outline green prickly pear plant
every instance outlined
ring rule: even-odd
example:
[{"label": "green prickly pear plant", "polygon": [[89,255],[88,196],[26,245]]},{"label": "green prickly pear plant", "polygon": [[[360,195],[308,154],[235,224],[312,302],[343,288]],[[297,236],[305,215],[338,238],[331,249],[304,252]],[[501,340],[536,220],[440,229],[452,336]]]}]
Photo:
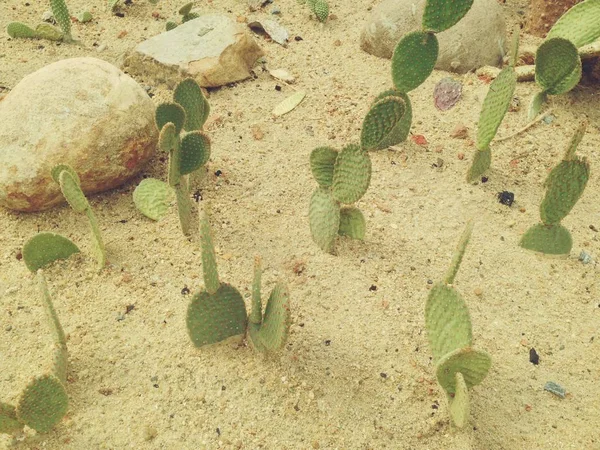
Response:
[{"label": "green prickly pear plant", "polygon": [[575,5],[570,9],[556,22],[547,35],[544,41],[537,50],[535,60],[535,81],[541,89],[532,99],[529,109],[529,119],[537,117],[549,95],[559,95],[569,92],[579,83],[582,75],[582,64],[578,49],[597,40],[600,36],[600,0],[586,0]]},{"label": "green prickly pear plant", "polygon": [[90,225],[92,240],[92,248],[97,261],[98,270],[102,270],[106,264],[106,254],[104,244],[96,217],[91,207],[80,186],[80,178],[71,166],[64,164],[58,164],[51,170],[52,177],[59,185],[64,197],[75,212],[85,214],[88,219]]},{"label": "green prickly pear plant", "polygon": [[282,348],[287,339],[290,323],[290,303],[287,287],[279,282],[271,293],[264,314],[262,313],[261,292],[261,269],[259,257],[255,261],[255,274],[252,292],[252,308],[250,317],[247,316],[245,304],[239,291],[234,287],[219,280],[213,241],[208,217],[205,211],[200,211],[200,238],[204,281],[205,289],[193,297],[187,311],[187,328],[191,339],[196,347],[213,344],[235,336],[243,336],[247,331],[255,348],[262,352],[273,352]]},{"label": "green prickly pear plant", "polygon": [[329,15],[329,5],[327,0],[299,0],[300,4],[306,3],[311,11],[320,22],[325,22]]},{"label": "green prickly pear plant", "polygon": [[491,164],[491,152],[490,145],[496,134],[504,118],[510,107],[513,97],[517,82],[517,75],[515,69],[518,54],[519,38],[519,33],[516,28],[513,34],[513,44],[511,50],[510,64],[502,69],[502,70],[495,80],[491,83],[487,94],[484,100],[479,119],[476,144],[477,149],[471,166],[469,169],[466,177],[468,182],[474,182],[490,168]]},{"label": "green prickly pear plant", "polygon": [[582,195],[589,179],[590,171],[589,163],[586,158],[580,158],[575,155],[576,150],[584,135],[587,126],[587,122],[582,122],[571,141],[562,160],[550,173],[545,182],[546,194],[540,206],[541,223],[530,228],[523,236],[520,242],[521,247],[549,255],[568,255],[572,248],[572,238],[568,230],[560,223],[568,214]]},{"label": "green prickly pear plant", "polygon": [[47,372],[33,378],[22,392],[18,400],[16,407],[7,403],[0,402],[0,433],[11,434],[17,433],[26,425],[40,433],[46,433],[56,426],[68,411],[68,396],[66,392],[66,380],[68,357],[65,335],[52,302],[43,273],[39,270],[36,277],[42,296],[42,301],[53,336],[54,346],[53,364]]},{"label": "green prickly pear plant", "polygon": [[49,232],[41,232],[29,239],[24,245],[22,251],[23,260],[30,271],[35,272],[54,261],[61,259],[68,259],[72,254],[80,252],[79,248],[69,239],[61,235]]},{"label": "green prickly pear plant", "polygon": [[452,263],[443,282],[436,283],[430,291],[425,308],[425,320],[428,339],[433,355],[437,380],[440,385],[446,392],[449,406],[449,412],[453,423],[460,428],[464,427],[468,420],[470,412],[469,403],[469,388],[482,382],[491,367],[491,359],[488,353],[472,348],[472,324],[467,306],[461,295],[452,285],[456,276],[470,238],[473,226],[471,221],[463,233],[454,256]]},{"label": "green prickly pear plant", "polygon": [[156,221],[166,214],[174,190],[183,235],[192,235],[192,210],[193,204],[189,194],[189,175],[197,171],[208,162],[210,155],[210,140],[202,129],[210,111],[210,106],[200,87],[195,80],[190,78],[178,83],[174,93],[174,102],[160,104],[156,109],[155,120],[160,133],[159,140],[159,148],[169,154],[168,183],[149,178],[143,180],[133,193],[134,203],[141,213]]},{"label": "green prickly pear plant", "polygon": [[[180,8],[178,12],[181,16],[181,22],[182,24],[194,19],[201,17],[199,13],[192,11],[193,6],[194,6],[193,2],[189,2]],[[166,23],[166,30],[169,31],[175,28],[180,24],[173,20]]]},{"label": "green prickly pear plant", "polygon": [[54,41],[73,42],[71,31],[71,17],[66,4],[64,0],[50,0],[50,4],[53,15],[60,28],[55,27],[47,23],[40,24],[34,29],[25,24],[18,22],[12,22],[7,25],[7,32],[11,38],[19,38],[44,39]]}]

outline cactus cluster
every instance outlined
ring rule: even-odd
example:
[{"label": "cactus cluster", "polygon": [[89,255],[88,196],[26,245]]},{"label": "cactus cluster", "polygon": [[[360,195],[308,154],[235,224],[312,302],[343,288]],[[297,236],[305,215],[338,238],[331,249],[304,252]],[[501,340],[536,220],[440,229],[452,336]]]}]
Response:
[{"label": "cactus cluster", "polygon": [[241,294],[236,288],[219,280],[214,247],[208,216],[205,212],[200,211],[200,238],[205,289],[193,296],[187,312],[187,325],[189,336],[196,347],[213,344],[235,336],[243,336],[247,330],[253,345],[260,352],[275,352],[284,346],[288,336],[291,319],[288,289],[283,283],[278,283],[272,290],[263,315],[261,297],[261,277],[262,271],[259,257],[255,261],[255,273],[252,291],[252,309],[248,318],[245,305]]},{"label": "cactus cluster", "polygon": [[12,22],[7,25],[7,32],[11,38],[17,38],[48,39],[46,40],[57,41],[72,42],[73,40],[71,33],[71,17],[66,4],[64,0],[50,0],[50,4],[53,15],[60,28],[55,27],[47,23],[41,23],[34,29],[20,22]]},{"label": "cactus cluster", "polygon": [[26,425],[38,432],[43,433],[50,431],[63,418],[67,411],[69,402],[66,390],[66,378],[68,358],[65,335],[51,300],[43,274],[39,271],[37,275],[37,280],[42,296],[42,300],[48,321],[53,335],[54,347],[53,363],[51,368],[46,372],[33,378],[22,392],[18,400],[16,407],[8,403],[0,402],[0,433],[14,434],[20,431]]},{"label": "cactus cluster", "polygon": [[589,179],[590,171],[589,163],[586,158],[580,158],[575,155],[578,146],[584,136],[587,124],[583,122],[578,128],[567,149],[562,161],[550,172],[545,182],[546,194],[540,206],[541,223],[530,228],[522,237],[520,243],[521,247],[549,255],[568,255],[572,247],[572,238],[568,230],[559,223],[567,216],[581,196]]},{"label": "cactus cluster", "polygon": [[491,359],[488,353],[472,348],[472,328],[470,316],[466,303],[457,290],[452,286],[470,238],[473,225],[469,222],[462,236],[450,267],[443,282],[439,282],[432,287],[427,300],[425,310],[425,319],[427,334],[433,357],[438,382],[447,394],[450,416],[453,423],[461,429],[467,423],[469,415],[469,396],[468,389],[482,382],[491,367]]},{"label": "cactus cluster", "polygon": [[192,201],[189,194],[189,175],[199,170],[210,159],[210,140],[202,130],[210,111],[210,106],[200,87],[195,80],[188,78],[179,83],[175,89],[173,102],[160,104],[156,109],[155,120],[160,133],[159,140],[159,148],[169,154],[168,183],[149,178],[142,181],[133,194],[133,199],[138,210],[151,219],[157,220],[167,212],[173,190],[177,201],[180,222],[183,234],[187,236],[192,233]]},{"label": "cactus cluster", "polygon": [[[75,212],[85,214],[89,222],[91,231],[93,252],[97,261],[98,270],[102,270],[106,264],[106,254],[104,244],[96,217],[91,207],[80,186],[80,178],[71,166],[64,164],[59,164],[54,167],[51,172],[53,180],[59,184],[64,197]],[[57,238],[54,243],[59,243]]]},{"label": "cactus cluster", "polygon": [[[199,13],[192,11],[193,6],[194,6],[193,2],[190,2],[181,7],[178,12],[181,16],[181,22],[182,24],[186,22],[200,17]],[[169,31],[175,28],[179,25],[176,21],[172,20],[166,22],[166,30]]]},{"label": "cactus cluster", "polygon": [[537,116],[549,95],[559,95],[569,92],[579,83],[582,75],[582,64],[578,49],[597,40],[600,36],[600,0],[586,0],[570,8],[554,25],[548,33],[544,41],[536,51],[535,64],[535,81],[541,89],[532,99],[529,109],[529,118],[532,119]]}]

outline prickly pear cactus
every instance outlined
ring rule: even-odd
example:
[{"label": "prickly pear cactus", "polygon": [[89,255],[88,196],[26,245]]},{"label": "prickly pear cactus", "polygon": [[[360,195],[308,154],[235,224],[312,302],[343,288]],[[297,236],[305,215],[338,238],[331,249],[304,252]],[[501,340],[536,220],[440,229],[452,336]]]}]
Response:
[{"label": "prickly pear cactus", "polygon": [[343,236],[347,236],[353,239],[362,240],[364,239],[366,230],[366,221],[361,211],[355,207],[345,207],[340,209],[340,222],[338,232],[339,235]]},{"label": "prickly pear cactus", "polygon": [[349,204],[358,201],[366,192],[369,186],[371,177],[371,161],[367,152],[358,145],[350,144],[343,148],[338,155],[335,162],[334,169],[332,187],[332,192],[334,199],[341,203]]},{"label": "prickly pear cactus", "polygon": [[544,41],[537,49],[535,63],[535,78],[536,82],[546,94],[555,95],[563,94],[571,90],[579,83],[582,73],[582,65],[577,48],[573,43],[566,39],[560,38],[552,38]]},{"label": "prickly pear cactus", "polygon": [[28,240],[24,245],[22,251],[23,259],[28,269],[32,272],[34,272],[57,260],[69,258],[71,255],[80,251],[78,247],[69,239],[61,235],[49,232],[43,232],[37,234]]},{"label": "prickly pear cactus", "polygon": [[201,131],[192,131],[184,135],[181,140],[180,157],[179,166],[180,164],[180,175],[186,175],[198,170],[202,166],[207,163],[210,157],[210,141],[207,135]]},{"label": "prickly pear cactus", "polygon": [[338,151],[330,147],[318,147],[311,152],[310,159],[310,164],[312,173],[319,186],[325,188],[331,187],[333,183],[333,175],[335,163],[338,156]]},{"label": "prickly pear cactus", "polygon": [[277,284],[272,291],[268,300],[264,315],[262,314],[261,289],[261,275],[262,271],[260,259],[256,257],[255,262],[255,275],[252,293],[252,310],[249,319],[249,334],[254,347],[261,352],[274,352],[283,348],[287,340],[291,321],[290,302],[287,286],[281,283]]},{"label": "prickly pear cactus", "polygon": [[390,96],[400,98],[404,103],[404,113],[402,117],[383,139],[371,150],[381,150],[405,141],[409,134],[412,121],[412,106],[408,95],[395,89],[389,89],[379,94],[373,102],[372,108],[381,100]]},{"label": "prickly pear cactus", "polygon": [[21,430],[25,425],[19,421],[16,415],[16,408],[12,405],[6,403],[0,402],[0,434],[12,434],[16,433]]},{"label": "prickly pear cactus", "polygon": [[333,197],[329,189],[319,188],[312,194],[309,210],[309,218],[311,234],[314,241],[324,252],[332,252],[335,245],[335,241],[340,225],[340,205]]},{"label": "prickly pear cactus", "polygon": [[361,145],[363,149],[367,150],[379,149],[383,140],[389,140],[390,135],[402,120],[406,112],[406,105],[403,99],[398,96],[389,96],[378,100],[371,108],[364,119],[361,132]]},{"label": "prickly pear cactus", "polygon": [[27,25],[19,22],[11,22],[7,27],[7,31],[8,35],[12,38],[28,38],[33,39],[39,37],[36,32],[36,31],[31,28]]},{"label": "prickly pear cactus", "polygon": [[201,130],[208,117],[210,110],[210,106],[200,87],[194,79],[186,79],[178,84],[174,92],[174,101],[182,107],[185,113],[185,120],[184,127],[185,131]]},{"label": "prickly pear cactus", "polygon": [[469,223],[464,231],[444,281],[433,286],[426,301],[425,314],[426,328],[436,370],[436,375],[439,383],[448,395],[450,416],[457,427],[462,427],[467,423],[469,412],[469,398],[467,389],[481,382],[487,374],[491,365],[491,358],[484,352],[472,349],[472,328],[470,316],[466,304],[459,293],[452,285],[459,268],[472,232],[472,223]]},{"label": "prickly pear cactus", "polygon": [[329,15],[329,5],[327,1],[325,0],[315,0],[314,4],[312,9],[315,15],[320,22],[325,22],[327,19]]},{"label": "prickly pear cactus", "polygon": [[572,247],[572,239],[570,233],[560,223],[570,212],[583,193],[589,179],[590,173],[589,162],[584,158],[579,158],[574,154],[585,133],[587,123],[583,122],[579,127],[566,150],[564,158],[550,173],[545,181],[546,194],[540,206],[540,214],[542,223],[531,227],[523,236],[520,242],[521,247],[550,255],[568,255]]},{"label": "prickly pear cactus", "polygon": [[158,130],[161,131],[167,123],[173,123],[175,126],[175,131],[177,135],[182,131],[186,118],[185,109],[177,103],[163,103],[158,105],[155,112],[155,119]]},{"label": "prickly pear cactus", "polygon": [[438,32],[444,31],[453,26],[461,20],[471,8],[474,0],[428,0],[426,3],[422,21],[422,26],[425,31]]},{"label": "prickly pear cactus", "polygon": [[570,9],[556,22],[547,35],[546,39],[561,38],[569,40],[578,48],[596,41],[600,36],[600,0],[587,0],[577,4]]},{"label": "prickly pear cactus", "polygon": [[142,214],[151,219],[157,221],[164,217],[168,211],[171,202],[173,198],[174,191],[169,184],[157,179],[148,178],[143,180],[136,188],[133,193],[133,200],[136,207]]},{"label": "prickly pear cactus", "polygon": [[206,213],[202,211],[200,215],[200,233],[205,290],[195,295],[192,299],[187,312],[187,325],[189,336],[196,347],[217,343],[234,336],[242,335],[246,332],[247,319],[245,305],[241,294],[233,286],[219,282],[214,247],[212,241],[210,226]]},{"label": "prickly pear cactus", "polygon": [[435,34],[419,31],[406,34],[398,43],[394,50],[392,58],[392,80],[396,89],[402,92],[407,93],[421,85],[429,76],[432,72],[437,61],[439,50],[439,44]]},{"label": "prickly pear cactus", "polygon": [[51,7],[53,15],[56,21],[59,25],[64,34],[63,40],[67,41],[72,41],[71,30],[71,18],[65,0],[50,0]]}]

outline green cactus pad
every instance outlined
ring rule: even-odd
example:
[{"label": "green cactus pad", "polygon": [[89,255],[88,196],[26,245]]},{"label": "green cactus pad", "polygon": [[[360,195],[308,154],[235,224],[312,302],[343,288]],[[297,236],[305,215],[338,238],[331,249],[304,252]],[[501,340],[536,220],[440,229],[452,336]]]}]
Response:
[{"label": "green cactus pad", "polygon": [[200,17],[200,14],[195,12],[190,12],[189,14],[183,15],[182,19],[182,23],[185,23],[192,20],[197,18]]},{"label": "green cactus pad", "polygon": [[553,26],[547,36],[547,40],[558,37],[566,39],[570,41],[578,48],[596,41],[600,36],[600,0],[586,0],[574,6],[565,13]]},{"label": "green cactus pad", "polygon": [[449,285],[453,284],[463,258],[472,233],[473,227],[473,222],[469,221],[466,226],[460,239],[454,254],[452,262],[448,271],[445,278],[444,282]]},{"label": "green cactus pad", "polygon": [[422,32],[413,32],[405,35],[399,42],[395,48],[392,58],[392,78],[394,86],[400,91],[406,93],[416,88],[424,82],[432,72],[437,60],[439,49],[439,44],[435,35],[430,33]]},{"label": "green cactus pad", "polygon": [[483,150],[477,150],[474,156],[472,164],[467,174],[467,181],[470,183],[477,181],[481,175],[486,172],[489,168],[491,164],[491,150],[489,147]]},{"label": "green cactus pad", "polygon": [[18,421],[16,414],[16,410],[14,406],[6,403],[0,402],[0,434],[12,434],[20,431],[23,427],[25,425]]},{"label": "green cactus pad", "polygon": [[363,240],[366,232],[366,221],[363,214],[358,208],[352,207],[345,207],[340,209],[340,223],[338,231],[338,234],[344,236],[348,236],[353,239]]},{"label": "green cactus pad", "polygon": [[184,128],[186,131],[201,130],[208,117],[210,110],[210,106],[199,85],[194,79],[188,78],[179,83],[176,88],[174,94],[174,101],[183,107],[185,114],[185,118]]},{"label": "green cactus pad", "polygon": [[563,226],[559,224],[553,225],[546,225],[542,223],[530,227],[522,237],[519,243],[520,247],[530,250],[548,255],[568,255],[571,251],[573,244],[572,238],[570,232]]},{"label": "green cactus pad", "polygon": [[57,260],[69,258],[71,255],[80,251],[78,247],[73,242],[67,238],[58,234],[47,232],[39,233],[28,240],[24,245],[22,251],[23,259],[27,267],[31,272],[35,272],[39,269],[44,267],[50,263]]},{"label": "green cactus pad", "polygon": [[468,388],[463,375],[458,371],[455,376],[455,395],[450,401],[449,407],[450,415],[453,423],[459,428],[463,428],[468,421],[470,412],[470,405]]},{"label": "green cactus pad", "polygon": [[427,0],[422,21],[422,26],[425,31],[440,32],[452,27],[457,23],[465,16],[472,6],[473,0]]},{"label": "green cactus pad", "polygon": [[93,18],[92,14],[88,11],[83,11],[77,15],[77,20],[81,23],[85,23],[89,22],[93,20]]},{"label": "green cactus pad", "polygon": [[405,102],[405,110],[404,114],[400,120],[392,130],[373,150],[381,150],[400,143],[406,140],[409,134],[412,121],[412,107],[408,95],[395,89],[391,89],[385,91],[378,95],[373,104],[377,103],[380,100],[387,97],[392,96],[400,97]]},{"label": "green cactus pad", "polygon": [[18,22],[13,22],[8,24],[7,29],[6,28],[8,35],[12,38],[38,38],[37,32],[25,24]]},{"label": "green cactus pad", "polygon": [[258,330],[263,319],[262,314],[261,287],[262,270],[260,257],[255,257],[254,274],[254,278],[252,288],[252,304],[251,313],[249,317],[249,323],[252,325],[257,325],[256,330]]},{"label": "green cactus pad", "polygon": [[64,34],[64,39],[68,41],[72,41],[71,34],[71,17],[66,4],[64,0],[50,0],[51,7],[53,15],[57,23],[58,23]]},{"label": "green cactus pad", "polygon": [[182,233],[186,236],[190,236],[192,233],[193,218],[192,211],[193,206],[188,187],[186,182],[181,181],[174,187],[177,204],[178,214]]},{"label": "green cactus pad", "polygon": [[325,0],[316,0],[313,5],[312,9],[315,15],[320,22],[325,22],[329,15],[329,3]]},{"label": "green cactus pad", "polygon": [[442,283],[438,283],[430,290],[425,309],[425,319],[428,338],[435,362],[439,361],[443,356],[460,348],[469,347],[472,343],[472,327],[470,317],[466,303],[455,289]]},{"label": "green cactus pad", "polygon": [[205,290],[194,296],[188,308],[187,315],[187,325],[189,336],[196,347],[217,343],[230,337],[245,334],[247,319],[245,306],[242,296],[234,287],[227,284],[221,284],[215,294],[210,294]]},{"label": "green cactus pad", "polygon": [[466,385],[469,389],[473,386],[481,383],[486,376],[491,366],[491,358],[487,353],[469,347],[465,348],[460,348],[444,356],[437,362],[436,375],[439,383],[448,394],[452,395],[456,393],[456,372],[462,373]]},{"label": "green cactus pad", "polygon": [[37,37],[48,40],[53,41],[59,41],[66,40],[65,37],[66,35],[61,30],[54,26],[48,23],[42,23],[37,25],[35,30]]},{"label": "green cactus pad", "polygon": [[43,272],[39,271],[36,276],[42,296],[42,300],[50,328],[51,328],[55,348],[53,373],[64,386],[66,379],[68,359],[68,355],[65,334],[53,305]]},{"label": "green cactus pad", "polygon": [[193,2],[189,2],[180,8],[178,12],[181,15],[186,15],[190,13],[194,5],[194,3]]},{"label": "green cactus pad", "polygon": [[334,247],[335,240],[340,224],[340,206],[334,199],[330,191],[323,188],[318,188],[311,197],[309,212],[309,218],[311,234],[314,241],[321,249],[327,252],[332,252]]},{"label": "green cactus pad", "polygon": [[550,173],[546,181],[547,190],[545,197],[540,206],[540,215],[543,223],[548,224],[557,224],[570,212],[581,196],[588,182],[590,171],[589,163],[585,159],[576,159],[567,161],[563,160]]},{"label": "green cactus pad", "polygon": [[565,153],[563,160],[568,161],[576,160],[577,158],[575,155],[576,150],[583,138],[587,129],[588,124],[587,120],[580,123],[580,124],[574,134]]},{"label": "green cactus pad", "polygon": [[509,55],[510,55],[509,63],[512,68],[516,67],[519,57],[520,33],[520,27],[516,26],[513,30],[510,51]]},{"label": "green cactus pad", "polygon": [[16,409],[16,413],[19,420],[31,428],[40,433],[45,433],[50,431],[55,425],[59,423],[66,413],[68,408],[68,396],[62,383],[53,375],[47,374],[33,379],[25,389],[21,395]]},{"label": "green cactus pad", "polygon": [[333,182],[334,165],[338,155],[338,151],[330,147],[318,147],[311,152],[310,161],[311,170],[313,175],[320,187],[328,188],[332,186]]},{"label": "green cactus pad", "polygon": [[180,171],[181,175],[189,174],[195,171],[208,162],[210,155],[210,141],[207,135],[200,131],[193,131],[184,135],[181,140],[180,155],[179,161],[180,163]]},{"label": "green cactus pad", "polygon": [[104,268],[106,264],[106,255],[104,243],[102,238],[101,233],[96,217],[91,208],[85,211],[85,212],[89,222],[92,236],[92,250],[95,256],[97,263],[98,271]]},{"label": "green cactus pad", "polygon": [[362,149],[359,145],[350,144],[343,148],[340,152],[335,162],[332,187],[332,193],[334,198],[339,202],[349,204],[358,201],[366,192],[369,186],[371,177],[371,161],[367,152]]},{"label": "green cactus pad", "polygon": [[540,45],[536,53],[535,64],[535,80],[548,94],[557,95],[565,93],[569,91],[579,83],[582,73],[582,63],[576,47],[570,41],[560,38],[554,38],[545,41]]},{"label": "green cactus pad", "polygon": [[60,183],[60,175],[62,171],[68,171],[71,175],[78,185],[80,185],[80,179],[78,175],[75,171],[70,165],[64,164],[58,164],[51,169],[51,175],[53,179],[56,183]]},{"label": "green cactus pad", "polygon": [[216,293],[220,285],[218,274],[216,258],[210,224],[208,216],[202,209],[199,214],[199,221],[200,237],[202,260],[202,264],[205,288],[210,294]]},{"label": "green cactus pad", "polygon": [[176,103],[162,103],[156,108],[155,117],[156,124],[158,129],[162,130],[165,125],[170,122],[174,124],[176,129],[176,134],[179,134],[183,128],[186,118],[185,110],[182,106]]},{"label": "green cactus pad", "polygon": [[543,106],[547,100],[547,92],[543,91],[539,91],[541,92],[536,93],[532,99],[529,106],[528,111],[528,120],[532,120],[536,118],[540,113]]},{"label": "green cactus pad", "polygon": [[291,319],[291,315],[289,294],[286,286],[279,282],[274,288],[267,303],[262,323],[259,329],[254,328],[255,331],[250,334],[253,344],[259,351],[268,352],[274,352],[283,348],[288,338]]},{"label": "green cactus pad", "polygon": [[373,105],[365,117],[362,127],[361,136],[361,145],[364,150],[370,150],[379,148],[383,140],[388,138],[390,134],[397,126],[402,119],[406,111],[406,106],[403,99],[397,96],[390,96],[381,99]]},{"label": "green cactus pad", "polygon": [[81,213],[85,212],[90,206],[88,201],[81,189],[76,179],[74,179],[70,172],[66,170],[64,170],[60,173],[59,180],[61,190],[65,198],[74,211]]},{"label": "green cactus pad", "polygon": [[169,31],[174,29],[178,27],[178,24],[175,22],[171,21],[167,21],[166,24],[165,29],[166,27],[166,31]]},{"label": "green cactus pad", "polygon": [[496,134],[499,127],[512,101],[517,82],[517,77],[513,68],[508,66],[503,69],[495,80],[491,83],[487,94],[483,104],[479,119],[477,137],[477,148],[480,150],[486,150]]},{"label": "green cactus pad", "polygon": [[169,206],[174,196],[174,192],[169,184],[157,179],[148,178],[141,181],[133,193],[133,200],[136,207],[143,215],[153,220],[157,221],[168,213]]}]

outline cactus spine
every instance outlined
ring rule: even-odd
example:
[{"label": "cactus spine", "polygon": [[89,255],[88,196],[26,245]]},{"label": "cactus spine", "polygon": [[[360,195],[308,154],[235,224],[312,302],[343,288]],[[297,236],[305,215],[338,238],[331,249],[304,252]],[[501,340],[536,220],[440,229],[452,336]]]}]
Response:
[{"label": "cactus spine", "polygon": [[582,122],[575,133],[566,151],[562,161],[551,171],[545,182],[546,194],[540,206],[541,223],[530,228],[523,236],[520,242],[521,247],[549,255],[568,255],[572,247],[572,239],[568,230],[559,223],[567,216],[583,193],[589,179],[590,171],[589,163],[586,158],[580,158],[575,155],[576,150],[584,135],[587,126],[587,122]]},{"label": "cactus spine", "polygon": [[438,382],[447,393],[450,415],[453,422],[457,427],[462,428],[468,420],[469,412],[469,398],[468,389],[482,382],[491,366],[491,357],[486,353],[472,348],[472,327],[467,305],[459,293],[452,285],[467,247],[472,231],[472,223],[469,223],[463,233],[444,281],[434,285],[429,294],[425,309],[425,319],[428,338],[432,352]]}]

